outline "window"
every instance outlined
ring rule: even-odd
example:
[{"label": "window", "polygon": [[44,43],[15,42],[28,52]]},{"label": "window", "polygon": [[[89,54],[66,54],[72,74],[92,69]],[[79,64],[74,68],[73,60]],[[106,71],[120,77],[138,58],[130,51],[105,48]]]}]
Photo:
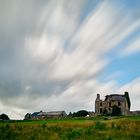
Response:
[{"label": "window", "polygon": [[100,106],[102,106],[102,102],[101,101]]},{"label": "window", "polygon": [[102,108],[100,108],[100,112],[102,115]]},{"label": "window", "polygon": [[118,106],[122,105],[120,104],[122,103],[118,102]]}]

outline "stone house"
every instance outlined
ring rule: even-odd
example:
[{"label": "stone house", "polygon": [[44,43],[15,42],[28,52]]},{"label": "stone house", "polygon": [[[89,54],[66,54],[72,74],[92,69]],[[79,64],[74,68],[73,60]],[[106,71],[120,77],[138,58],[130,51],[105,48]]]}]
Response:
[{"label": "stone house", "polygon": [[31,118],[31,120],[44,119],[46,118],[46,112],[41,111],[39,112],[35,112],[31,114],[32,113],[27,113],[24,118],[26,120],[30,120]]},{"label": "stone house", "polygon": [[[116,106],[120,109],[120,113],[121,115],[125,115],[129,114],[130,110],[130,99],[126,98],[129,97],[129,96],[128,92],[125,92],[125,94],[121,95],[122,94],[114,94],[106,95],[104,100],[100,99],[100,94],[97,94],[97,97],[95,101],[95,114],[98,115],[102,115],[106,114],[111,115],[113,110],[113,107]],[[126,97],[126,93],[128,96]]]}]

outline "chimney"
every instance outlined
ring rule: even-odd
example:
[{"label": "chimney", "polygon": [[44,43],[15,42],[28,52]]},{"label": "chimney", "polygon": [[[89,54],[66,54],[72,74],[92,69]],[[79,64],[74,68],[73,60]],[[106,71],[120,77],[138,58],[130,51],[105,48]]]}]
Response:
[{"label": "chimney", "polygon": [[100,100],[100,94],[97,94],[97,99]]}]

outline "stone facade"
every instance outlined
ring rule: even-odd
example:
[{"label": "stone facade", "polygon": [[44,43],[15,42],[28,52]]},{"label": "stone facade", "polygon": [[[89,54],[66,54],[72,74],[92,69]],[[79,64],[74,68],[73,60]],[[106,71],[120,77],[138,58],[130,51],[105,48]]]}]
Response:
[{"label": "stone facade", "polygon": [[116,106],[120,109],[120,111],[121,115],[125,115],[129,114],[130,110],[128,104],[127,98],[126,97],[124,93],[124,95],[116,94],[107,95],[105,96],[105,100],[101,100],[100,98],[100,94],[97,94],[97,97],[95,101],[95,114],[98,115],[102,115],[106,114],[111,115],[112,113],[113,107]]}]

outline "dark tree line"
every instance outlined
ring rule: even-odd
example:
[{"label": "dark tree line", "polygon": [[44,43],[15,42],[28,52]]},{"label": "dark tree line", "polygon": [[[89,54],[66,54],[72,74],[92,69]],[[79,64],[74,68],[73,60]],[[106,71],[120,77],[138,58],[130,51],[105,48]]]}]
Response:
[{"label": "dark tree line", "polygon": [[11,119],[7,116],[9,115],[3,114],[0,115],[0,120],[9,120]]},{"label": "dark tree line", "polygon": [[80,110],[80,111],[72,113],[70,112],[68,116],[71,117],[84,117],[88,115],[88,111],[84,110]]}]

